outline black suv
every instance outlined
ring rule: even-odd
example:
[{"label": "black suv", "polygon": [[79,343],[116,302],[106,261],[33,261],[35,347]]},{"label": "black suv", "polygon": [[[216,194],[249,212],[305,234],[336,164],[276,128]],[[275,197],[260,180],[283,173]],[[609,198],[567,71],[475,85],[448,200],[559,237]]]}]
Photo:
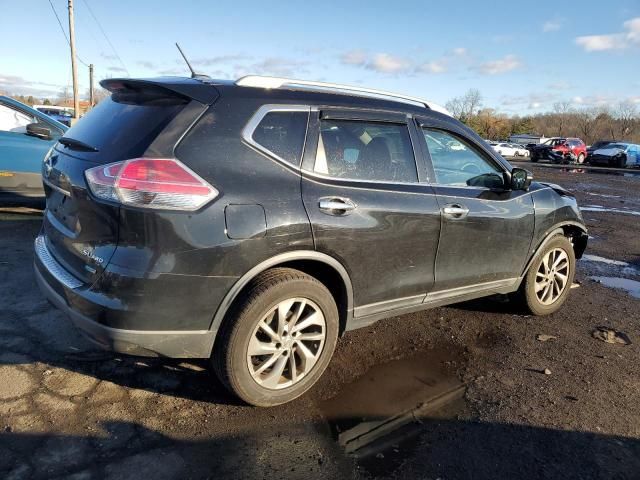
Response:
[{"label": "black suv", "polygon": [[136,355],[209,358],[224,384],[248,403],[264,406],[286,403],[311,388],[326,368],[341,333],[389,317],[488,295],[518,293],[533,314],[556,312],[567,297],[574,276],[575,262],[586,248],[587,233],[574,197],[558,186],[532,182],[529,172],[511,166],[468,128],[432,104],[410,97],[362,88],[253,76],[230,82],[203,78],[109,79],[101,84],[112,93],[63,136],[42,163],[47,202],[42,230],[35,242],[35,271],[39,287],[55,305],[67,312],[79,329],[103,347]]}]

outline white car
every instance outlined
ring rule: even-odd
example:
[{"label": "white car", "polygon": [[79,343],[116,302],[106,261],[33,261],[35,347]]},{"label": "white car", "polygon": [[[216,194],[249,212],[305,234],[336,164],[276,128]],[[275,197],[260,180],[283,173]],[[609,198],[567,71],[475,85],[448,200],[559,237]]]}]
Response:
[{"label": "white car", "polygon": [[499,143],[491,147],[496,151],[496,152],[504,157],[515,157],[523,155],[522,153],[522,149],[518,147],[515,147],[509,144],[505,143]]}]

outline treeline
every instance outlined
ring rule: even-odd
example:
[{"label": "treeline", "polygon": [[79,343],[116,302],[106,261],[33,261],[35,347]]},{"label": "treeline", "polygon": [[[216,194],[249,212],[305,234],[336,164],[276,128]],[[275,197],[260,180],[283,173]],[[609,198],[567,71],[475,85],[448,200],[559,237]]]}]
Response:
[{"label": "treeline", "polygon": [[472,128],[483,138],[494,140],[506,139],[513,134],[533,133],[550,137],[556,136],[565,137],[579,137],[589,144],[602,139],[640,143],[640,117],[637,105],[627,100],[611,106],[575,108],[570,102],[559,102],[554,104],[552,111],[528,116],[510,116],[490,108],[483,107],[480,91],[472,89],[462,96],[450,100],[446,105],[447,109],[457,118]]}]

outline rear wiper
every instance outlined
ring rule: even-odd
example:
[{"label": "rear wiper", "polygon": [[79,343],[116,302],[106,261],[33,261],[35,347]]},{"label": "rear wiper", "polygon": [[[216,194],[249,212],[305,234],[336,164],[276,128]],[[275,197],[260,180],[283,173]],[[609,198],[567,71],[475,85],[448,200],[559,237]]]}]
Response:
[{"label": "rear wiper", "polygon": [[66,137],[62,137],[58,139],[58,142],[71,149],[75,150],[84,151],[97,152],[100,151],[96,148],[81,141],[72,138]]}]

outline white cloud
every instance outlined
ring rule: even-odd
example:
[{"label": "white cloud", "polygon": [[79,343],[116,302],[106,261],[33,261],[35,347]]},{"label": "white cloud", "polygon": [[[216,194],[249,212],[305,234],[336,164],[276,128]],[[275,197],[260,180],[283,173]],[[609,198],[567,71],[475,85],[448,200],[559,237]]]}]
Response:
[{"label": "white cloud", "polygon": [[550,19],[552,20],[548,20],[543,24],[542,28],[543,32],[551,32],[560,30],[562,26],[562,21],[558,19]]},{"label": "white cloud", "polygon": [[427,62],[421,65],[417,69],[418,71],[424,73],[436,74],[445,73],[447,70],[447,66],[445,60],[437,60],[435,61]]},{"label": "white cloud", "polygon": [[0,73],[0,92],[18,95],[31,95],[39,97],[48,97],[53,95],[59,91],[59,90],[65,86],[61,85],[37,81],[31,81],[19,76],[3,74]]},{"label": "white cloud", "polygon": [[472,69],[482,74],[489,75],[493,75],[502,74],[520,68],[522,64],[518,57],[510,54],[501,59],[485,62],[475,66]]},{"label": "white cloud", "polygon": [[527,106],[528,109],[537,109],[542,107],[545,105],[549,105],[559,98],[557,94],[553,92],[533,92],[525,95],[513,96],[504,95],[501,99],[501,105],[506,107],[521,106]]},{"label": "white cloud", "polygon": [[626,21],[623,25],[624,31],[617,33],[596,35],[580,36],[575,39],[575,43],[586,51],[591,52],[615,50],[621,50],[629,48],[633,46],[640,46],[640,16]]},{"label": "white cloud", "polygon": [[367,62],[365,68],[378,72],[394,74],[407,71],[410,69],[411,65],[409,61],[403,58],[385,53],[380,53],[375,55],[371,60]]},{"label": "white cloud", "polygon": [[365,51],[359,50],[353,50],[343,53],[340,58],[342,63],[348,65],[352,65],[361,66],[367,63],[367,55]]},{"label": "white cloud", "polygon": [[384,74],[441,74],[448,71],[452,56],[464,56],[468,52],[463,48],[456,48],[446,55],[434,60],[426,61],[414,61],[407,58],[386,53],[378,53],[372,54],[362,50],[354,50],[348,51],[340,55],[340,60],[343,65],[346,65],[358,67]]}]

